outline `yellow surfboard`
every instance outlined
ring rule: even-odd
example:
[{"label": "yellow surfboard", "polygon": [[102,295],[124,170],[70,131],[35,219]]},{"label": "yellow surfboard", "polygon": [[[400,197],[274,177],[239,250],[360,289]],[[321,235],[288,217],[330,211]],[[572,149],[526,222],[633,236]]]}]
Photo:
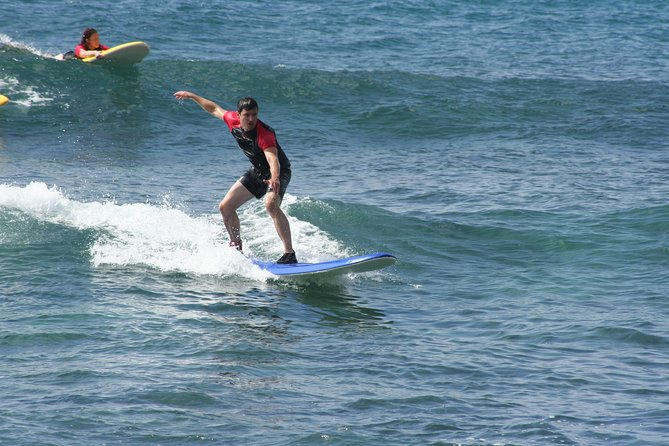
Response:
[{"label": "yellow surfboard", "polygon": [[9,102],[9,98],[5,96],[0,94],[0,106],[2,106],[8,103]]},{"label": "yellow surfboard", "polygon": [[141,62],[149,52],[149,47],[146,43],[137,41],[138,42],[131,42],[116,46],[102,52],[101,57],[96,57],[94,56],[82,59],[83,62],[97,64],[133,64]]}]

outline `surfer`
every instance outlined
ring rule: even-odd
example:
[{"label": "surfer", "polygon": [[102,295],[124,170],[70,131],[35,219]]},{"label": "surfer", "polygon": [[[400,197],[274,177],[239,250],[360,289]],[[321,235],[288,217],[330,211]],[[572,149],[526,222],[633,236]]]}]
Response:
[{"label": "surfer", "polygon": [[79,45],[76,46],[74,52],[76,57],[81,59],[94,56],[97,57],[101,57],[101,52],[110,48],[101,44],[98,32],[93,28],[86,28],[82,34],[82,38]]},{"label": "surfer", "polygon": [[74,51],[70,51],[56,56],[56,59],[65,60],[76,58],[82,59],[90,57],[103,57],[101,52],[110,48],[100,43],[99,33],[93,28],[87,28],[83,31],[80,43],[76,46]]},{"label": "surfer", "polygon": [[240,234],[240,223],[236,210],[254,196],[258,199],[265,197],[265,208],[272,219],[276,230],[283,244],[284,255],[276,261],[281,264],[298,263],[292,245],[290,225],[286,216],[279,207],[291,178],[290,162],[279,144],[273,129],[258,119],[258,103],[251,97],[242,98],[237,102],[237,112],[225,110],[214,102],[188,91],[179,91],[173,94],[178,100],[191,99],[213,116],[224,121],[243,152],[253,165],[242,177],[233,184],[219,204],[219,208],[230,238],[230,245],[242,252],[242,242]]}]

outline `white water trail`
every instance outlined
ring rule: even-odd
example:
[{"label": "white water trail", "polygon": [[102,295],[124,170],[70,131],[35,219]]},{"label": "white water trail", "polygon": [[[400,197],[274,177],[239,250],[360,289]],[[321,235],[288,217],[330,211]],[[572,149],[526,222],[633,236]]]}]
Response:
[{"label": "white water trail", "polygon": [[[263,281],[271,276],[251,263],[245,256],[228,246],[227,236],[219,214],[193,216],[166,203],[160,205],[145,203],[118,204],[112,201],[81,202],[69,198],[55,186],[49,187],[43,182],[33,182],[23,187],[0,183],[0,208],[20,211],[38,220],[94,232],[94,240],[89,249],[91,263],[95,268],[102,265],[123,266],[142,265],[159,270],[212,275],[233,275]],[[245,243],[245,254],[251,257],[255,255],[270,258],[281,255],[281,245],[270,219],[260,204],[255,203],[242,209],[240,213]],[[317,261],[335,258],[347,254],[338,241],[309,223],[290,217],[293,234],[301,261]],[[295,198],[286,197],[288,203]]]}]

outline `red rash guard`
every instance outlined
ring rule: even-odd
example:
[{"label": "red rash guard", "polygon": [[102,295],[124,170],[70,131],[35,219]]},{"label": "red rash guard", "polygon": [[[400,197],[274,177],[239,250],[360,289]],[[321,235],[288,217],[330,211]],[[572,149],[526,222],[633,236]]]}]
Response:
[{"label": "red rash guard", "polygon": [[84,56],[80,55],[81,50],[82,51],[100,51],[107,50],[110,48],[104,45],[101,45],[100,44],[98,48],[90,49],[86,49],[84,45],[79,44],[75,47],[75,51],[74,52],[76,57],[80,58],[84,58],[88,56]]}]

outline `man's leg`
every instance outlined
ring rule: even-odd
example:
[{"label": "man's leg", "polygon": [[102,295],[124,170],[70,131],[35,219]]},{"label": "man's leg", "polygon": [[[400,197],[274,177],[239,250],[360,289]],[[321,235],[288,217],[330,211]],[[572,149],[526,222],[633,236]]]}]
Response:
[{"label": "man's leg", "polygon": [[222,215],[224,223],[229,235],[231,244],[241,251],[240,222],[236,210],[247,201],[253,197],[253,194],[238,181],[236,181],[219,204],[219,209]]},{"label": "man's leg", "polygon": [[272,219],[277,232],[283,244],[284,253],[290,253],[294,252],[289,221],[284,213],[280,208],[281,200],[280,196],[272,191],[271,191],[266,194],[265,201],[265,206],[267,211]]}]

